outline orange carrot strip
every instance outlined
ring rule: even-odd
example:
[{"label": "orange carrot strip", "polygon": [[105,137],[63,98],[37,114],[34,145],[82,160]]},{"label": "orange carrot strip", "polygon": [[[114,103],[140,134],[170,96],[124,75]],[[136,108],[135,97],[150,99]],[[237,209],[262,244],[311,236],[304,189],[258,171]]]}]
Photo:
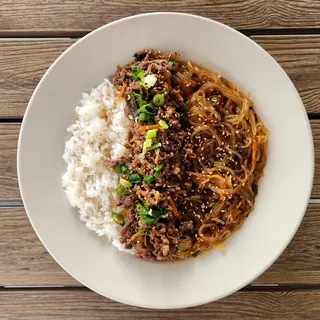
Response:
[{"label": "orange carrot strip", "polygon": [[221,200],[225,200],[225,196],[224,192],[221,192],[220,194],[220,198]]},{"label": "orange carrot strip", "polygon": [[240,200],[239,204],[236,206],[238,209],[240,208],[243,202],[243,200]]},{"label": "orange carrot strip", "polygon": [[158,124],[153,124],[155,125],[150,125],[142,126],[138,129],[141,131],[147,131],[153,129],[159,129],[162,127]]},{"label": "orange carrot strip", "polygon": [[239,209],[237,210],[233,213],[233,219],[235,220],[241,212]]},{"label": "orange carrot strip", "polygon": [[123,96],[125,92],[126,86],[124,82],[121,89],[121,90],[119,94],[115,100],[115,104],[117,104]]},{"label": "orange carrot strip", "polygon": [[174,215],[178,218],[180,218],[180,215],[177,209],[173,200],[169,195],[168,198],[169,203],[173,210]]}]

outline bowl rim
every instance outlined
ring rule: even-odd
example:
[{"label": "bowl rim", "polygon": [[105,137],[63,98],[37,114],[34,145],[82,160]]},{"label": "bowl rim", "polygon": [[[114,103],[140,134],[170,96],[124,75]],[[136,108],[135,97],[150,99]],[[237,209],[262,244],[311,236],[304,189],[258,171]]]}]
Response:
[{"label": "bowl rim", "polygon": [[197,15],[179,12],[168,12],[163,11],[157,12],[138,14],[122,18],[103,25],[92,31],[74,43],[63,52],[59,56],[49,67],[37,85],[28,103],[21,126],[19,135],[17,151],[17,168],[19,189],[26,213],[35,233],[45,248],[59,265],[69,274],[75,279],[82,284],[93,291],[103,296],[118,302],[138,307],[150,309],[178,309],[197,306],[212,302],[212,298],[202,299],[193,303],[184,304],[180,302],[171,304],[170,306],[163,306],[147,304],[138,304],[132,301],[123,300],[117,297],[110,295],[106,296],[101,290],[95,288],[72,273],[65,268],[63,263],[52,254],[50,249],[46,245],[35,226],[28,209],[28,205],[25,201],[23,184],[21,180],[21,142],[24,129],[28,120],[29,111],[35,97],[40,89],[42,83],[57,63],[62,59],[64,55],[97,32],[114,25],[121,23],[125,21],[139,19],[146,16],[162,15],[179,16],[183,16],[208,22],[215,24],[227,29],[255,45],[261,52],[269,57],[281,70],[283,74],[299,99],[304,116],[304,121],[307,125],[309,133],[309,141],[304,142],[309,144],[310,155],[310,163],[311,169],[310,176],[306,177],[309,187],[305,194],[306,198],[303,212],[300,215],[299,220],[297,217],[296,225],[293,232],[281,246],[281,247],[271,260],[260,270],[251,277],[242,281],[239,285],[228,292],[220,295],[215,301],[219,300],[236,292],[250,283],[262,274],[276,261],[286,248],[296,233],[305,214],[306,209],[308,205],[313,185],[314,171],[314,148],[312,132],[309,120],[304,105],[298,92],[287,74],[272,56],[259,45],[250,38],[233,28],[215,20]]}]

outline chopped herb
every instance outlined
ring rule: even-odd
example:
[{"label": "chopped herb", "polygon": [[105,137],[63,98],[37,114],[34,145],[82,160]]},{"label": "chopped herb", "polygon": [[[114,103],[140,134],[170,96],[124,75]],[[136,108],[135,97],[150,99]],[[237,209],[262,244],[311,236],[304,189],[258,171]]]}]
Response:
[{"label": "chopped herb", "polygon": [[132,184],[136,184],[141,182],[142,180],[141,176],[138,174],[132,174],[129,176],[129,180]]},{"label": "chopped herb", "polygon": [[165,120],[161,120],[158,122],[160,126],[164,129],[168,129],[169,127],[166,121]]},{"label": "chopped herb", "polygon": [[146,205],[142,206],[141,204],[138,204],[136,208],[140,214],[142,220],[146,222],[147,224],[156,223],[160,218],[164,218],[168,215],[167,214],[165,209],[158,206],[154,206],[148,207]]},{"label": "chopped herb", "polygon": [[114,222],[122,226],[126,225],[125,224],[125,220],[122,214],[123,213],[114,212],[113,211],[111,215]]},{"label": "chopped herb", "polygon": [[143,107],[142,106],[147,104],[148,103],[144,100],[143,99],[141,94],[134,93],[134,95],[139,106],[139,107]]},{"label": "chopped herb", "polygon": [[116,192],[118,195],[122,194],[126,195],[129,194],[129,191],[121,186],[119,186],[116,188]]},{"label": "chopped herb", "polygon": [[149,75],[146,75],[148,76],[141,78],[141,80],[140,85],[144,87],[150,88],[154,86],[157,81],[157,79],[155,75],[153,74]]},{"label": "chopped herb", "polygon": [[132,185],[128,180],[124,179],[120,179],[120,184],[125,187],[128,188],[132,187]]},{"label": "chopped herb", "polygon": [[158,148],[159,148],[161,147],[161,143],[159,142],[157,142],[149,148],[148,151]]},{"label": "chopped herb", "polygon": [[147,113],[145,113],[143,112],[139,114],[139,120],[141,121],[148,122],[152,121],[152,115]]},{"label": "chopped herb", "polygon": [[142,69],[140,69],[136,66],[132,66],[132,78],[135,80],[139,80],[143,78],[144,77],[146,72]]},{"label": "chopped herb", "polygon": [[164,95],[165,94],[156,94],[153,98],[153,103],[157,106],[159,107],[164,105],[165,100]]},{"label": "chopped herb", "polygon": [[172,66],[173,66],[177,63],[173,61],[169,61],[169,65]]},{"label": "chopped herb", "polygon": [[144,104],[146,105],[141,106],[139,110],[141,111],[139,112],[150,114],[156,114],[156,109],[153,105],[149,104]]},{"label": "chopped herb", "polygon": [[121,166],[118,166],[113,168],[114,172],[118,174],[122,173]]},{"label": "chopped herb", "polygon": [[164,166],[165,165],[162,164],[158,165],[155,169],[154,177],[157,178],[159,177],[161,171],[163,170]]},{"label": "chopped herb", "polygon": [[121,173],[125,174],[129,174],[130,172],[129,168],[125,165],[122,165],[121,168]]},{"label": "chopped herb", "polygon": [[148,175],[150,176],[146,176],[143,181],[145,184],[149,184],[155,180],[154,176],[152,175]]},{"label": "chopped herb", "polygon": [[148,139],[156,138],[157,134],[157,129],[151,129],[153,130],[148,130],[146,136],[147,140]]}]

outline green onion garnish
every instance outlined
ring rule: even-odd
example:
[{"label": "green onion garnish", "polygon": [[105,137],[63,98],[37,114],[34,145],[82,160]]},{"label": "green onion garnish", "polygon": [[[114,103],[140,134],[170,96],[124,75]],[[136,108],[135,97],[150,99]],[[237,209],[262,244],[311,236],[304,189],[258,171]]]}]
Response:
[{"label": "green onion garnish", "polygon": [[113,211],[111,215],[114,222],[122,226],[126,225],[125,224],[125,220],[122,214],[123,213],[114,212]]},{"label": "green onion garnish", "polygon": [[121,186],[118,186],[116,189],[117,196],[118,195],[122,194],[126,195],[129,194],[129,191]]},{"label": "green onion garnish", "polygon": [[129,177],[129,181],[133,184],[140,183],[142,180],[141,176],[138,174],[131,174]]},{"label": "green onion garnish", "polygon": [[148,175],[150,176],[146,176],[143,181],[145,184],[149,184],[155,180],[154,176],[152,175]]},{"label": "green onion garnish", "polygon": [[152,116],[150,114],[146,113],[140,113],[139,116],[139,120],[142,121],[147,121],[147,122],[152,120]]},{"label": "green onion garnish", "polygon": [[148,130],[146,135],[146,139],[149,139],[156,138],[157,134],[157,129],[151,129],[153,130]]},{"label": "green onion garnish", "polygon": [[168,129],[169,127],[166,121],[165,120],[161,120],[158,122],[160,126],[164,129]]},{"label": "green onion garnish", "polygon": [[165,94],[156,94],[153,98],[153,103],[157,106],[159,107],[164,105],[165,100],[164,95]]},{"label": "green onion garnish", "polygon": [[146,202],[143,207],[140,203],[136,207],[136,208],[139,213],[140,213],[141,219],[147,223],[147,224],[159,222],[157,221],[161,218],[165,218],[167,213],[165,209],[158,206],[146,206]]},{"label": "green onion garnish", "polygon": [[164,167],[164,166],[165,165],[162,164],[158,165],[155,169],[154,177],[157,178],[159,177],[160,173]]},{"label": "green onion garnish", "polygon": [[118,166],[113,168],[114,172],[118,174],[122,173],[121,166]]},{"label": "green onion garnish", "polygon": [[148,103],[144,100],[143,99],[141,94],[134,93],[134,95],[139,106],[140,107],[146,104]]},{"label": "green onion garnish", "polygon": [[172,66],[176,64],[177,63],[173,61],[169,61],[169,65]]},{"label": "green onion garnish", "polygon": [[121,173],[125,174],[129,174],[130,172],[129,168],[125,165],[122,165],[121,168]]},{"label": "green onion garnish", "polygon": [[132,185],[128,180],[124,179],[120,179],[120,184],[125,187],[128,188],[130,188]]},{"label": "green onion garnish", "polygon": [[148,151],[158,148],[162,147],[161,146],[161,144],[162,143],[158,142],[156,143],[149,148]]},{"label": "green onion garnish", "polygon": [[152,140],[150,139],[148,139],[144,141],[143,146],[143,151],[145,152],[151,148],[152,146]]},{"label": "green onion garnish", "polygon": [[138,80],[143,78],[146,72],[142,69],[140,69],[136,66],[132,66],[132,77],[134,80]]},{"label": "green onion garnish", "polygon": [[155,114],[157,113],[156,109],[153,105],[149,104],[144,104],[146,105],[141,106],[139,110],[140,112],[150,114]]}]

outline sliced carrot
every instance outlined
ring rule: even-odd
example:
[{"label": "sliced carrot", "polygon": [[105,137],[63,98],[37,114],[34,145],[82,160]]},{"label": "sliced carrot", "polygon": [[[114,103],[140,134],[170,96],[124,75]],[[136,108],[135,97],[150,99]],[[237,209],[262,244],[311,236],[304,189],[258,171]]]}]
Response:
[{"label": "sliced carrot", "polygon": [[243,202],[243,200],[240,200],[239,204],[236,206],[238,209],[240,208]]},{"label": "sliced carrot", "polygon": [[115,104],[117,104],[123,96],[125,92],[126,86],[124,82],[121,89],[121,90],[119,94],[115,100]]},{"label": "sliced carrot", "polygon": [[233,219],[235,220],[241,212],[241,210],[237,209],[233,214]]},{"label": "sliced carrot", "polygon": [[150,125],[142,126],[138,129],[141,131],[146,131],[154,129],[158,129],[163,128],[158,124],[153,124],[155,125]]},{"label": "sliced carrot", "polygon": [[225,200],[225,196],[224,192],[222,192],[218,195],[220,195],[220,199],[223,200]]},{"label": "sliced carrot", "polygon": [[252,165],[254,165],[256,161],[256,157],[257,145],[257,141],[258,140],[254,139],[252,145]]},{"label": "sliced carrot", "polygon": [[170,197],[172,196],[168,196],[168,199],[169,203],[173,210],[174,215],[178,218],[180,218],[180,215],[178,211],[172,198]]}]

